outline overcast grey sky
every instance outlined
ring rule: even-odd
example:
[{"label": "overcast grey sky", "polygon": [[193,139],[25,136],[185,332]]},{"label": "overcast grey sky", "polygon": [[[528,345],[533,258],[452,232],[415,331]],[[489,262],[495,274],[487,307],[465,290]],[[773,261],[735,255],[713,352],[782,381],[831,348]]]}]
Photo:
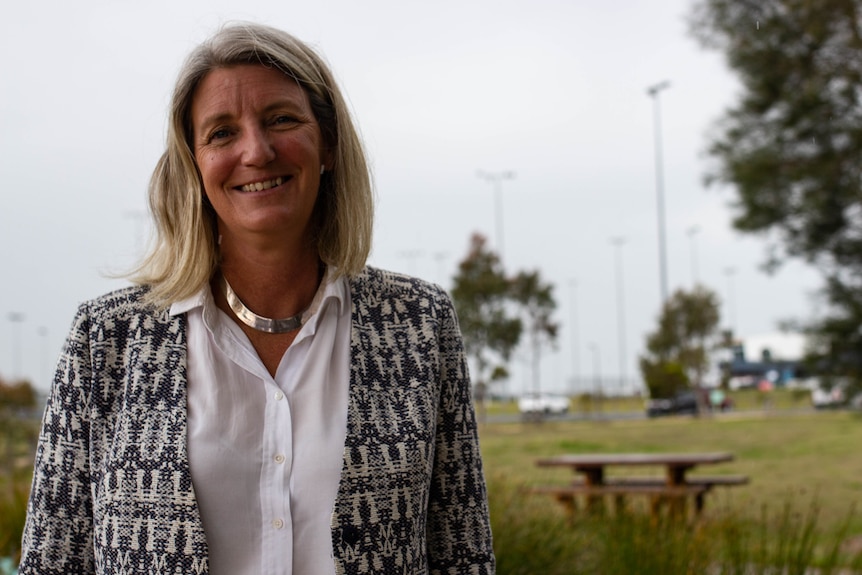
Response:
[{"label": "overcast grey sky", "polygon": [[[661,94],[669,288],[690,287],[695,274],[723,298],[726,325],[734,325],[743,337],[773,331],[778,320],[812,314],[811,292],[819,283],[813,271],[794,263],[770,278],[757,268],[764,256],[764,241],[735,234],[729,227],[731,191],[703,188],[705,134],[724,108],[733,102],[737,85],[718,54],[703,52],[687,35],[683,17],[692,3],[682,0],[437,0],[430,2],[397,0],[291,2],[267,0],[78,0],[51,0],[8,5],[0,22],[0,181],[3,185],[0,218],[0,376],[25,375],[44,389],[78,303],[127,283],[104,275],[126,269],[141,253],[149,228],[143,217],[147,179],[163,147],[166,108],[176,72],[188,51],[228,20],[249,20],[281,27],[317,47],[331,64],[351,103],[371,158],[379,198],[372,265],[414,274],[447,286],[475,230],[496,241],[493,188],[476,171],[514,170],[516,178],[503,184],[504,260],[509,271],[538,268],[556,287],[562,331],[557,352],[546,355],[541,374],[542,389],[565,390],[573,373],[637,376],[637,356],[660,308],[652,101],[646,87],[667,79],[672,86]],[[624,279],[625,355],[621,366],[613,236],[626,238],[620,252]],[[516,358],[510,391],[527,386],[526,356]],[[24,321],[10,322],[9,313],[22,313]],[[580,344],[573,346],[573,324]]]}]

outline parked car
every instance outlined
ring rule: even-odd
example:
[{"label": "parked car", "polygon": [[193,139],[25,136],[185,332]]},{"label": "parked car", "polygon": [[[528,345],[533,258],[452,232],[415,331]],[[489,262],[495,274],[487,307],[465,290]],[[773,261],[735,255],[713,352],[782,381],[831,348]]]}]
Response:
[{"label": "parked car", "polygon": [[648,417],[654,417],[666,415],[685,414],[697,414],[699,409],[698,400],[696,392],[687,390],[678,393],[670,398],[659,398],[647,400],[646,407],[646,412]]},{"label": "parked car", "polygon": [[568,412],[570,405],[569,398],[561,395],[529,393],[521,396],[518,400],[518,405],[519,411],[523,414],[564,414]]},{"label": "parked car", "polygon": [[824,409],[840,407],[845,403],[846,399],[843,387],[837,385],[829,390],[818,388],[811,391],[811,400],[814,407],[818,409]]}]

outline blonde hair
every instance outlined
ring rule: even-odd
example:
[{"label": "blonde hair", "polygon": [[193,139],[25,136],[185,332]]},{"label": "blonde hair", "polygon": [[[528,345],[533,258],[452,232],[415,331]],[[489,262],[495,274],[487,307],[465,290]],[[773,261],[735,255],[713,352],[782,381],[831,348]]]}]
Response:
[{"label": "blonde hair", "polygon": [[259,65],[276,68],[296,80],[306,92],[333,164],[322,177],[313,216],[316,227],[318,252],[322,261],[344,275],[353,276],[363,269],[370,251],[373,222],[373,201],[370,176],[362,144],[352,121],[345,101],[327,65],[315,51],[288,33],[268,26],[246,23],[228,25],[196,48],[188,57],[178,76],[171,102],[166,149],[155,167],[149,186],[149,202],[156,229],[155,245],[130,277],[135,283],[150,285],[149,300],[161,308],[193,295],[210,280],[218,265],[218,250],[215,212],[206,199],[193,153],[190,111],[195,90],[206,75],[215,69],[245,64]]}]

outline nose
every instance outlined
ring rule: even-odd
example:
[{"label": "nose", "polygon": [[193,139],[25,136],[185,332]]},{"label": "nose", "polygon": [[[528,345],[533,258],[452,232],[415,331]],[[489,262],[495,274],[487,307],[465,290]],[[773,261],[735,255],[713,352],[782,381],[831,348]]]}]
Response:
[{"label": "nose", "polygon": [[244,165],[253,166],[262,166],[267,164],[275,158],[275,151],[269,137],[268,133],[261,128],[251,129],[246,131],[243,138],[242,161]]}]

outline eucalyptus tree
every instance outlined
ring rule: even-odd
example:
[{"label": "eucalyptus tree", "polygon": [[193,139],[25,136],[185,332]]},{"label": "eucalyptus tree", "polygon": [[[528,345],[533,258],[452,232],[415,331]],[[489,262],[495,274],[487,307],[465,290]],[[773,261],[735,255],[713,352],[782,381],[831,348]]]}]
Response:
[{"label": "eucalyptus tree", "polygon": [[647,335],[646,352],[640,359],[640,368],[651,397],[657,398],[668,397],[685,388],[701,385],[703,376],[709,367],[710,353],[719,343],[719,297],[706,287],[698,285],[690,291],[678,290],[664,303],[655,331]]},{"label": "eucalyptus tree", "polygon": [[544,283],[538,271],[527,272],[523,271],[515,275],[511,282],[511,297],[522,320],[529,340],[532,370],[532,383],[534,392],[540,392],[540,361],[544,348],[555,345],[560,325],[554,321],[552,317],[557,305],[553,295],[553,285],[549,283]]},{"label": "eucalyptus tree", "polygon": [[689,17],[691,34],[706,48],[723,52],[727,63],[741,83],[737,102],[723,114],[711,135],[706,150],[715,162],[705,181],[730,187],[734,194],[734,228],[769,239],[765,268],[772,271],[788,258],[797,258],[816,266],[826,280],[821,296],[827,303],[826,315],[804,325],[818,343],[814,350],[821,367],[860,379],[862,351],[862,0],[698,0]]},{"label": "eucalyptus tree", "polygon": [[467,256],[460,262],[451,293],[458,315],[466,353],[472,364],[474,394],[481,405],[491,384],[508,376],[508,362],[520,338],[523,327],[521,319],[514,313],[509,303],[511,294],[511,284],[506,275],[498,255],[488,248],[486,238],[478,233],[471,237]]}]

